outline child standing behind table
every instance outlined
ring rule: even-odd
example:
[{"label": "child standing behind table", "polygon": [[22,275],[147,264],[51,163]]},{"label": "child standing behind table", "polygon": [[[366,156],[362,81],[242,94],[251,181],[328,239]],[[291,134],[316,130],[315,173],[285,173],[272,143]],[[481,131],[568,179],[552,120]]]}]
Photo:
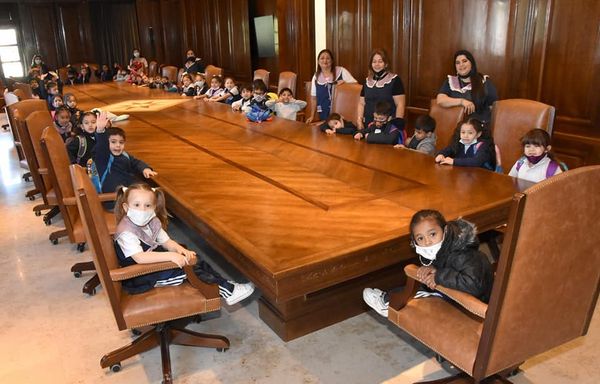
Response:
[{"label": "child standing behind table", "polygon": [[436,143],[437,139],[434,130],[435,132],[436,123],[434,119],[428,115],[421,115],[416,119],[415,126],[415,131],[412,137],[407,140],[406,145],[402,144],[396,144],[393,148],[406,148],[411,149],[428,154],[428,155],[433,156],[436,150]]},{"label": "child standing behind table", "polygon": [[270,108],[275,112],[277,116],[286,119],[296,121],[297,113],[306,107],[307,103],[305,101],[299,100],[294,99],[291,89],[287,88],[283,88],[279,93],[279,97],[278,100],[270,100],[266,101],[266,106]]}]

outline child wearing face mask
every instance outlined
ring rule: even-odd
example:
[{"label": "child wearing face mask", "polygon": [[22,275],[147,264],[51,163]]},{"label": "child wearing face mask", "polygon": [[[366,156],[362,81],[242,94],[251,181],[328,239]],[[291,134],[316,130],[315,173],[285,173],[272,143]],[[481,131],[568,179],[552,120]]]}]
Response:
[{"label": "child wearing face mask", "polygon": [[254,286],[250,283],[242,284],[227,280],[216,271],[207,262],[196,259],[196,253],[185,248],[170,238],[165,230],[167,226],[167,214],[164,194],[159,188],[151,188],[145,183],[137,183],[127,187],[123,187],[118,190],[115,210],[115,214],[118,225],[114,237],[117,256],[122,267],[137,264],[151,263],[169,261],[175,264],[179,267],[136,277],[123,281],[123,288],[131,294],[142,293],[154,288],[179,285],[184,283],[186,277],[185,273],[181,268],[186,265],[193,265],[195,274],[204,282],[219,285],[219,292],[228,305],[232,305],[250,296],[254,290]]},{"label": "child wearing face mask", "polygon": [[96,114],[92,112],[85,112],[81,114],[81,122],[76,131],[76,136],[66,141],[66,145],[71,164],[77,164],[83,167],[87,166],[89,160],[93,158],[95,151]]},{"label": "child wearing face mask", "polygon": [[521,138],[524,154],[513,166],[508,175],[537,183],[557,174],[562,173],[562,168],[567,168],[555,156],[551,151],[550,136],[545,130],[537,128],[528,132]]},{"label": "child wearing face mask", "polygon": [[211,98],[220,96],[224,93],[223,83],[223,79],[219,76],[214,76],[210,81],[211,86],[205,93],[198,95],[194,96],[194,99],[203,99],[206,101]]},{"label": "child wearing face mask", "polygon": [[404,144],[406,140],[406,134],[404,130],[404,120],[400,118],[391,118],[392,106],[386,101],[380,101],[375,106],[375,110],[373,114],[373,119],[364,130],[356,132],[353,139],[360,140],[364,138],[367,143],[384,144]]},{"label": "child wearing face mask", "polygon": [[194,75],[194,79],[195,95],[200,95],[204,94],[208,90],[208,86],[206,82],[205,76],[201,73],[197,73]]},{"label": "child wearing face mask", "polygon": [[[420,210],[413,216],[410,223],[411,243],[419,257],[422,266],[418,269],[417,274],[419,280],[424,282],[425,289],[417,292],[414,298],[422,298],[430,296],[443,296],[438,292],[433,292],[437,285],[466,292],[485,302],[489,302],[493,281],[493,272],[492,267],[486,255],[479,251],[479,243],[475,225],[462,219],[447,222],[440,212],[433,210]],[[388,315],[389,297],[388,293],[376,288],[365,288],[363,292],[363,300],[379,314],[385,317]]]},{"label": "child wearing face mask", "polygon": [[492,171],[496,169],[496,157],[495,146],[491,135],[488,130],[481,121],[470,117],[466,122],[459,123],[455,131],[452,142],[449,146],[438,152],[435,158],[435,162],[440,164],[470,167],[481,167]]}]

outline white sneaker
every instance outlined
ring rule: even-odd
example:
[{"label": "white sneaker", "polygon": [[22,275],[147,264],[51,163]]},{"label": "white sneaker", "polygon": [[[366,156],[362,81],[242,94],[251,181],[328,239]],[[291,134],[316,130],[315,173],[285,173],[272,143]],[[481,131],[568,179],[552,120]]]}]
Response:
[{"label": "white sneaker", "polygon": [[387,318],[388,316],[388,311],[389,303],[386,299],[386,292],[376,288],[365,288],[363,291],[363,300],[380,315]]},{"label": "white sneaker", "polygon": [[233,305],[245,299],[251,295],[254,291],[255,287],[252,283],[246,283],[244,284],[240,283],[230,282],[234,287],[232,292],[228,292],[228,291],[220,287],[220,294],[225,300],[228,305]]}]

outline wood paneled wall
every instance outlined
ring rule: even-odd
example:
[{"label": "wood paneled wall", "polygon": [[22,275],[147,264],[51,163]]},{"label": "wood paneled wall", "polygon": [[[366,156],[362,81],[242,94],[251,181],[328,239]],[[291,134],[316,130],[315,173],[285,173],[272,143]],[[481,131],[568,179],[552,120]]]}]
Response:
[{"label": "wood paneled wall", "polygon": [[369,66],[368,59],[372,48],[385,48],[391,56],[391,68],[401,75],[407,92],[407,106],[410,113],[425,113],[447,74],[455,73],[451,55],[458,49],[468,49],[474,54],[480,71],[491,76],[501,98],[526,98],[540,101],[555,106],[557,114],[553,142],[558,155],[572,167],[600,162],[600,70],[600,2],[593,0],[396,0],[327,0],[327,44],[334,52],[338,64],[347,67],[357,79],[365,79]]}]

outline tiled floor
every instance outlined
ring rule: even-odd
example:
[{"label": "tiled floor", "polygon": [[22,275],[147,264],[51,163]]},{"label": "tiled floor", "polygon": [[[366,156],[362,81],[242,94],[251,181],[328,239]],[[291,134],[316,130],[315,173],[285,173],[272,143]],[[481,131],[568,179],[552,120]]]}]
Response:
[{"label": "tiled floor", "polygon": [[[74,246],[62,239],[58,245],[50,245],[48,234],[62,226],[59,216],[49,227],[43,224],[41,218],[33,215],[31,209],[38,202],[25,199],[24,194],[32,185],[21,180],[22,170],[18,168],[10,133],[0,131],[0,230],[3,235],[0,241],[0,302],[4,309],[0,314],[0,383],[156,383],[161,381],[160,352],[156,349],[124,362],[122,372],[112,373],[100,368],[99,361],[103,354],[129,342],[131,338],[129,332],[119,332],[102,289],[92,298],[81,293],[82,279],[75,279],[68,270],[74,262],[91,260],[90,252],[78,253]],[[225,308],[204,323],[191,325],[194,330],[225,334],[231,340],[231,349],[225,353],[218,353],[213,350],[172,346],[173,372],[177,383],[409,383],[422,378],[431,379],[449,375],[434,360],[432,353],[374,313],[367,313],[285,344],[258,318],[256,300],[258,293],[243,304]],[[588,335],[526,362],[523,372],[511,379],[515,383],[600,383],[600,321],[596,312]],[[213,259],[214,263],[234,277],[239,277],[196,237],[181,226],[172,225],[170,232],[174,237]]]}]

